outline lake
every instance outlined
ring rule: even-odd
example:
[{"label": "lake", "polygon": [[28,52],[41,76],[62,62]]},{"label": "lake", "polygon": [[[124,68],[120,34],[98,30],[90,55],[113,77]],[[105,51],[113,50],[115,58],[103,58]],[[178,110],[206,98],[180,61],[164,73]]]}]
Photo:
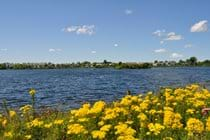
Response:
[{"label": "lake", "polygon": [[[30,103],[30,96],[27,91],[31,88],[35,88],[37,91],[37,107],[50,107],[59,109],[64,110],[71,108],[79,107],[82,103],[87,102],[93,102],[97,100],[104,100],[109,102],[118,99],[123,96],[124,96],[126,91],[130,90],[132,94],[144,93],[148,91],[156,91],[162,86],[182,86],[191,83],[209,83],[210,79],[210,67],[187,67],[183,68],[163,68],[141,69],[136,70],[132,69],[125,69],[121,70],[111,69],[75,69],[31,70],[0,70],[0,99],[1,105],[4,98],[7,102],[8,106],[14,108],[19,107],[25,104]],[[2,106],[0,106],[1,111]]]}]

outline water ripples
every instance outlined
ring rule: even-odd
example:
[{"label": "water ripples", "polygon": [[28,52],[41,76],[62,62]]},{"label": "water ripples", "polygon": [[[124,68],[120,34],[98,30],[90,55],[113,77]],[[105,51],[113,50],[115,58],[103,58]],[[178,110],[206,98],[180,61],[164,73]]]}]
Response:
[{"label": "water ripples", "polygon": [[97,100],[104,100],[109,102],[118,99],[123,96],[124,96],[126,91],[130,90],[133,94],[144,93],[148,91],[155,91],[159,89],[159,87],[166,86],[182,86],[191,83],[197,82],[202,83],[210,80],[210,68],[204,67],[198,67],[194,68],[188,67],[190,68],[157,68],[147,69],[133,70],[127,69],[123,70],[107,69],[75,69],[53,70],[4,70],[0,71],[0,103],[4,98],[10,107],[18,107],[30,102],[30,97],[27,93],[30,88],[35,88],[37,91],[37,107],[51,107],[60,109],[64,109],[78,107],[85,102],[93,102]]}]

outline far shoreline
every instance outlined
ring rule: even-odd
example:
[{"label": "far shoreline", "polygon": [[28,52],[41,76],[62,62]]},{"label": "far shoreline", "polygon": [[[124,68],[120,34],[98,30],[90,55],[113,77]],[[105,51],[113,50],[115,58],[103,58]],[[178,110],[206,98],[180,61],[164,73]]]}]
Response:
[{"label": "far shoreline", "polygon": [[65,69],[84,68],[94,68],[98,69],[103,68],[125,69],[147,69],[159,67],[163,68],[168,67],[210,67],[210,60],[198,61],[199,60],[195,57],[190,57],[189,59],[176,61],[167,61],[169,60],[161,61],[156,60],[153,62],[112,62],[105,60],[102,62],[90,62],[88,61],[68,63],[53,63],[49,62],[35,63],[7,63],[9,62],[4,63],[0,63],[0,70],[6,70],[11,69],[15,70],[30,69]]}]

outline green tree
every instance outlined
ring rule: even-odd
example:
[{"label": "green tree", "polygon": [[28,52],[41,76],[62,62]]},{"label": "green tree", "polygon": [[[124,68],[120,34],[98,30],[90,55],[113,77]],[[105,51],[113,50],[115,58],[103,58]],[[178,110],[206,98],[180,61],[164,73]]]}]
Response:
[{"label": "green tree", "polygon": [[108,64],[107,60],[104,60],[103,62],[105,65]]},{"label": "green tree", "polygon": [[186,60],[189,65],[193,66],[197,65],[197,58],[195,57],[190,57],[190,58]]},{"label": "green tree", "polygon": [[0,69],[6,69],[6,64],[0,64]]}]

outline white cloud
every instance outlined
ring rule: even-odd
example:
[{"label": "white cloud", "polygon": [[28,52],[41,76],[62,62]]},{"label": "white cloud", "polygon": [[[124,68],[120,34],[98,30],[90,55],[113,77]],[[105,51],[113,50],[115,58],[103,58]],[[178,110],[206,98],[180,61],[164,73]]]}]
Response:
[{"label": "white cloud", "polygon": [[159,37],[164,36],[164,35],[166,31],[164,30],[156,30],[156,31],[152,33],[154,35]]},{"label": "white cloud", "polygon": [[71,33],[72,32],[73,32],[79,35],[79,34],[83,34],[92,35],[95,33],[95,25],[83,25],[81,26],[70,26],[63,29],[63,31]]},{"label": "white cloud", "polygon": [[0,50],[1,51],[7,51],[9,49],[3,48],[1,49]]},{"label": "white cloud", "polygon": [[178,35],[174,32],[169,32],[164,40],[171,41],[176,41],[181,40],[184,38],[180,35]]},{"label": "white cloud", "polygon": [[161,42],[160,40],[160,44],[164,44],[164,43],[163,39]]},{"label": "white cloud", "polygon": [[172,53],[171,56],[171,58],[182,58],[184,56],[182,54],[174,53]]},{"label": "white cloud", "polygon": [[118,44],[114,44],[114,47],[118,47]]},{"label": "white cloud", "polygon": [[168,36],[172,36],[176,35],[175,32],[170,32],[166,35]]},{"label": "white cloud", "polygon": [[191,28],[190,31],[193,32],[207,32],[208,30],[208,21],[206,20],[201,20],[203,21],[199,21],[199,22],[194,24]]},{"label": "white cloud", "polygon": [[164,49],[158,49],[153,51],[156,53],[163,53],[167,51]]},{"label": "white cloud", "polygon": [[49,49],[49,52],[55,52],[55,49]]},{"label": "white cloud", "polygon": [[183,47],[186,48],[192,48],[192,44],[187,44]]},{"label": "white cloud", "polygon": [[77,31],[78,27],[79,26],[69,26],[71,27],[67,27],[63,29],[64,31],[69,32],[73,32]]},{"label": "white cloud", "polygon": [[97,52],[95,51],[91,51],[92,54],[95,54]]},{"label": "white cloud", "polygon": [[152,34],[160,38],[161,39],[160,44],[163,44],[165,40],[166,41],[176,41],[181,40],[184,38],[180,35],[178,35],[174,32],[169,32],[167,33],[164,29],[162,30],[157,30],[154,32]]},{"label": "white cloud", "polygon": [[95,32],[94,31],[95,26],[93,25],[83,25],[82,27],[78,28],[79,29],[75,32],[78,34],[86,34],[91,35]]},{"label": "white cloud", "polygon": [[52,48],[47,51],[52,52],[59,52],[63,50],[61,49],[54,49]]},{"label": "white cloud", "polygon": [[125,12],[126,15],[130,15],[134,12],[132,10],[128,9],[126,9]]}]

